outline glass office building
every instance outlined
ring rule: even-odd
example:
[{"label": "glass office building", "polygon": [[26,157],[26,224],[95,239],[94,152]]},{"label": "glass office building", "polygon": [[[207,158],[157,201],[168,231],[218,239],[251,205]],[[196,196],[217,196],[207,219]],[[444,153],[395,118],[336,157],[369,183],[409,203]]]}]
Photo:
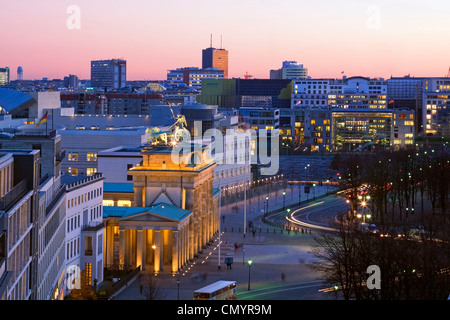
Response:
[{"label": "glass office building", "polygon": [[91,86],[95,88],[110,90],[111,89],[118,89],[122,88],[126,86],[126,61],[119,59],[114,59],[110,60],[103,60],[91,61]]}]

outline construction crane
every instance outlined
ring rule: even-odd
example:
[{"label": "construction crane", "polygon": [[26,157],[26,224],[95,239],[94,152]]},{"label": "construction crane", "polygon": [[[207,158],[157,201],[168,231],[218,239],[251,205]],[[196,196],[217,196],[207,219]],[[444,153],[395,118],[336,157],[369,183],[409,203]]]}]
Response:
[{"label": "construction crane", "polygon": [[248,74],[248,72],[246,72],[246,74],[244,76],[246,80],[255,76]]}]

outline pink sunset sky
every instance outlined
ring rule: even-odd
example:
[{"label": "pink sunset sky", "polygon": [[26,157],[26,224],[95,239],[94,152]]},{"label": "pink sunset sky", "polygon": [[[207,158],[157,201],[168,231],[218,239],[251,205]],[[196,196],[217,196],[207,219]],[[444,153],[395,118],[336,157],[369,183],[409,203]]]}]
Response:
[{"label": "pink sunset sky", "polygon": [[[257,78],[268,78],[271,69],[279,69],[284,60],[296,61],[308,68],[310,77],[340,77],[343,70],[347,76],[389,77],[394,76],[446,76],[450,65],[450,2],[442,0],[420,1],[416,0],[376,1],[354,0],[318,0],[314,1],[292,0],[179,0],[165,1],[143,0],[113,1],[99,0],[21,0],[0,2],[2,48],[0,52],[0,67],[11,67],[11,80],[16,79],[17,66],[23,66],[25,79],[60,78],[74,73],[81,79],[90,79],[90,61],[98,59],[123,58],[127,60],[127,80],[165,80],[168,70],[180,67],[201,67],[201,50],[210,46],[210,34],[213,34],[213,47],[219,47],[223,36],[223,47],[229,51],[229,77],[243,77],[246,72]],[[71,4],[80,8],[79,29],[68,28],[67,21],[73,16],[66,11]]]}]

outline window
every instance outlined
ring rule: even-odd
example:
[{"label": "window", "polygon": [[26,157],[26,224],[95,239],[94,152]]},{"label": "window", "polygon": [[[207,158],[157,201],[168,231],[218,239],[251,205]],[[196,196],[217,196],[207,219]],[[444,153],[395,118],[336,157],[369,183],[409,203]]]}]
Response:
[{"label": "window", "polygon": [[[127,175],[127,181],[131,181],[133,180],[133,176],[131,175]],[[133,169],[133,165],[131,164],[127,164],[127,171],[129,171],[132,167]]]},{"label": "window", "polygon": [[71,168],[71,171],[70,171],[72,176],[78,176],[78,169],[76,168]]},{"label": "window", "polygon": [[91,263],[86,263],[85,266],[86,283],[86,285],[91,286],[91,280],[92,274]]},{"label": "window", "polygon": [[68,156],[68,161],[78,161],[78,153],[69,153]]},{"label": "window", "polygon": [[96,173],[97,173],[97,168],[87,168],[86,174],[88,175],[86,176],[91,176]]},{"label": "window", "polygon": [[87,236],[86,238],[85,236],[85,255],[88,256],[92,256],[92,247],[93,249],[92,237]]},{"label": "window", "polygon": [[87,161],[97,161],[97,153],[95,152],[89,152],[91,153],[87,153]]},{"label": "window", "polygon": [[97,244],[98,244],[97,248],[98,246],[98,250],[97,254],[101,254],[102,252],[102,250],[103,236],[101,233],[99,236],[98,234],[98,239]]},{"label": "window", "polygon": [[112,200],[103,200],[103,206],[114,206],[114,201]]}]

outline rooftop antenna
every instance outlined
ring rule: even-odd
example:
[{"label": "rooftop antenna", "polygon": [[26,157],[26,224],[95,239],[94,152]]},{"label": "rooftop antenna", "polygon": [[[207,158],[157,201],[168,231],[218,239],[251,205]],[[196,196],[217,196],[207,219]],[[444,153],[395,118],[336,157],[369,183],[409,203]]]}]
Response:
[{"label": "rooftop antenna", "polygon": [[221,36],[221,42],[220,49],[223,49],[222,44],[222,34]]},{"label": "rooftop antenna", "polygon": [[211,33],[210,38],[210,48],[212,48],[212,39],[213,35]]}]

